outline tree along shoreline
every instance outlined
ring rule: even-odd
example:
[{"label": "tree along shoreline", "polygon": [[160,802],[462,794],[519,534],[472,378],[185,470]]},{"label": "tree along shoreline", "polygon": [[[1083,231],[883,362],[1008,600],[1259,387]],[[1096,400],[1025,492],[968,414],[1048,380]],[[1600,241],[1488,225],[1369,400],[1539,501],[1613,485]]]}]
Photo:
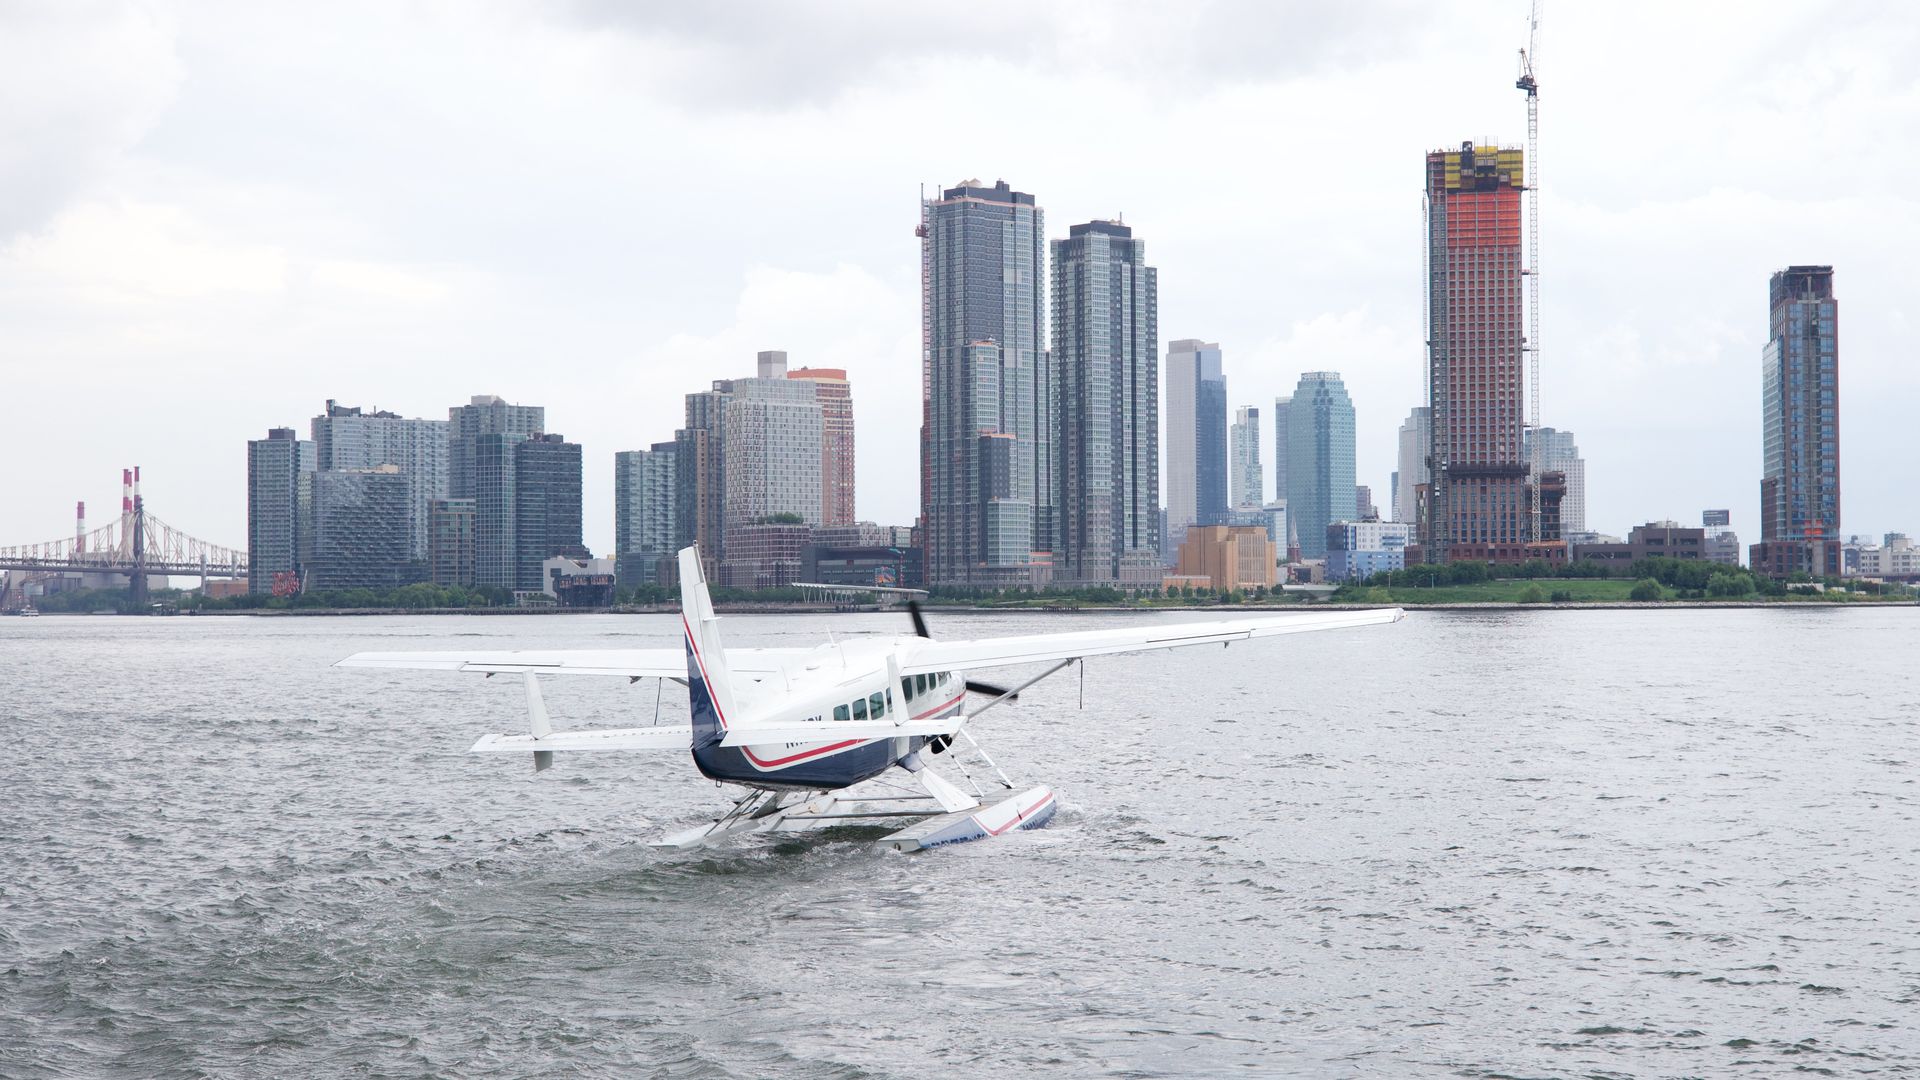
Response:
[{"label": "tree along shoreline", "polygon": [[[1110,586],[1032,590],[939,589],[926,598],[926,606],[948,610],[999,611],[1063,611],[1266,610],[1330,606],[1433,608],[1542,607],[1746,607],[1788,604],[1910,604],[1920,599],[1920,589],[1908,585],[1838,578],[1773,580],[1739,567],[1693,560],[1653,558],[1634,562],[1626,576],[1613,576],[1605,566],[1585,563],[1556,567],[1541,561],[1507,568],[1511,576],[1494,578],[1491,567],[1481,563],[1429,564],[1382,572],[1319,595],[1263,588],[1224,591],[1182,586],[1125,592]],[[511,591],[414,584],[387,590],[362,589],[278,597],[252,595],[213,598],[177,590],[155,591],[149,609],[131,613],[128,590],[77,590],[35,599],[42,614],[144,613],[181,614],[529,614],[678,612],[678,590],[654,584],[620,591],[611,608],[515,607]],[[831,612],[850,609],[795,587],[755,590],[715,587],[710,591],[717,610],[725,612]],[[899,610],[862,603],[851,610]]]}]

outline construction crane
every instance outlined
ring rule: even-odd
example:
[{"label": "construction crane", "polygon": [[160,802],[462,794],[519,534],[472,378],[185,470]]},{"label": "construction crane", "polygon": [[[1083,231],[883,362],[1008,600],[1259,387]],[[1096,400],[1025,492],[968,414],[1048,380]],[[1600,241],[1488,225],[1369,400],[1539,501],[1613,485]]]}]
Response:
[{"label": "construction crane", "polygon": [[1538,86],[1534,71],[1541,12],[1541,0],[1532,0],[1529,20],[1528,45],[1519,51],[1519,75],[1514,86],[1526,92],[1527,112],[1526,184],[1528,204],[1528,256],[1523,272],[1528,284],[1528,323],[1523,336],[1523,347],[1528,359],[1527,381],[1529,400],[1527,423],[1530,482],[1530,530],[1535,543],[1545,540],[1542,509],[1543,449],[1541,436],[1540,383],[1538,112]]}]

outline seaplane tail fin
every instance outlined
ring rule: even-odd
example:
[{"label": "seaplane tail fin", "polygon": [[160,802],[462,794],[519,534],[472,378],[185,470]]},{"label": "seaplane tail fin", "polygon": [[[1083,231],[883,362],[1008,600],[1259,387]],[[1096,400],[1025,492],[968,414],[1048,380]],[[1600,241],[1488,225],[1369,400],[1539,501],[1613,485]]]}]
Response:
[{"label": "seaplane tail fin", "polygon": [[693,749],[698,750],[718,745],[739,714],[735,704],[725,650],[722,644],[698,549],[690,546],[678,552],[683,622],[687,652],[687,666]]}]

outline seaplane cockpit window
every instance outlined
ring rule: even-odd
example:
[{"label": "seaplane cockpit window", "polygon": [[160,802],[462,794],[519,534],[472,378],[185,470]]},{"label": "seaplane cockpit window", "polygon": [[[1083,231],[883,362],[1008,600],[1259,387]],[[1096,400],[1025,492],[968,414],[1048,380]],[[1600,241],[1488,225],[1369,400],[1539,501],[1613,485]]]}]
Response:
[{"label": "seaplane cockpit window", "polygon": [[852,704],[852,718],[857,721],[863,721],[868,718],[867,705],[867,701],[865,698],[856,700]]},{"label": "seaplane cockpit window", "polygon": [[833,712],[833,720],[838,721],[846,721],[850,719],[850,706],[843,704],[834,707]]}]

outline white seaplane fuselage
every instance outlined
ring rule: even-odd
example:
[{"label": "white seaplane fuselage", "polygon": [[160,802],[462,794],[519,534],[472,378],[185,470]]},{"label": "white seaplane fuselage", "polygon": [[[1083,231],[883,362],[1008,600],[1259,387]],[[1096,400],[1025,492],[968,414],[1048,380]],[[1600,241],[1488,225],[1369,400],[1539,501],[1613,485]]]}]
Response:
[{"label": "white seaplane fuselage", "polygon": [[966,698],[965,680],[951,670],[899,676],[900,662],[923,638],[863,639],[820,646],[762,680],[733,681],[736,707],[764,724],[776,725],[791,737],[796,729],[819,733],[817,738],[784,737],[778,741],[722,745],[731,723],[728,710],[718,706],[710,690],[703,660],[689,633],[689,694],[692,717],[692,753],[697,768],[710,779],[767,790],[812,791],[845,788],[869,780],[908,760],[938,735],[908,734],[877,736],[845,733],[852,725],[889,721],[910,732],[909,724],[959,717]]}]

